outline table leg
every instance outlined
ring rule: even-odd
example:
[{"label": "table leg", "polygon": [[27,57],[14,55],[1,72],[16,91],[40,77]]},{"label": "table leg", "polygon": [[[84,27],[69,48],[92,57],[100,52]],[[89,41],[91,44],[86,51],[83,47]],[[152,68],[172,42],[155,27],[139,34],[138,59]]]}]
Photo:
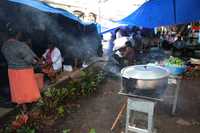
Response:
[{"label": "table leg", "polygon": [[172,115],[174,115],[176,111],[177,104],[179,92],[180,91],[181,79],[176,79],[177,83],[177,85],[175,91],[173,103],[172,111]]}]

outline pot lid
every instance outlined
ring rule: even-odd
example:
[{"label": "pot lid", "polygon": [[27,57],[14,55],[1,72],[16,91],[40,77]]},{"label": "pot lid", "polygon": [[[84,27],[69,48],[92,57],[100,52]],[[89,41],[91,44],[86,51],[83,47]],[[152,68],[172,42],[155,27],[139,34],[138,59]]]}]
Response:
[{"label": "pot lid", "polygon": [[169,72],[164,68],[163,67],[155,66],[139,65],[134,65],[136,66],[131,66],[123,68],[121,71],[121,73],[122,77],[126,78],[141,79],[146,80],[159,79],[169,76]]}]

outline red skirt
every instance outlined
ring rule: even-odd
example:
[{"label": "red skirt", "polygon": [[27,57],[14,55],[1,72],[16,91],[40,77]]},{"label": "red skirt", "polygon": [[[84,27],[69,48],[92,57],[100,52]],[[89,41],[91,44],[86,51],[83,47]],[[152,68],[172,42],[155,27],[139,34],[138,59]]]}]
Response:
[{"label": "red skirt", "polygon": [[12,102],[19,104],[30,103],[37,101],[40,97],[40,92],[38,87],[37,84],[34,73],[33,68],[26,68],[24,69],[18,69],[20,70],[14,69],[8,69],[8,73],[10,86],[11,92],[11,98]]}]

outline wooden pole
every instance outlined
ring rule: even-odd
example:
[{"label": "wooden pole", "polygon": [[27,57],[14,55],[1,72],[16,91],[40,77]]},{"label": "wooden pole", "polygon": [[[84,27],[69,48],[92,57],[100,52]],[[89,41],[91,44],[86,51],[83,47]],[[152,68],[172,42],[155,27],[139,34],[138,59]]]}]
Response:
[{"label": "wooden pole", "polygon": [[125,102],[120,110],[120,111],[117,116],[111,128],[111,131],[113,131],[117,124],[123,113],[126,108],[127,104],[127,97],[125,101]]}]

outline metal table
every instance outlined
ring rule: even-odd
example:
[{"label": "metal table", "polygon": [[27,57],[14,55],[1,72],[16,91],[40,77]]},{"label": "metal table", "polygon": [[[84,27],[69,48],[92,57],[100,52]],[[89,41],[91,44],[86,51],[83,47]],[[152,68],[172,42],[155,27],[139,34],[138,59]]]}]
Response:
[{"label": "metal table", "polygon": [[176,111],[177,103],[179,94],[181,87],[180,88],[182,80],[182,76],[170,76],[169,79],[168,84],[171,85],[175,85],[175,86],[174,90],[175,88],[174,93],[172,107],[172,115],[174,115]]},{"label": "metal table", "polygon": [[[154,108],[158,101],[164,101],[163,96],[166,90],[167,89],[161,90],[149,93],[147,96],[142,93],[138,93],[136,90],[135,93],[128,93],[121,91],[118,93],[121,95],[128,96],[127,106],[127,110],[126,127],[126,133],[128,133],[128,131],[131,131],[139,133],[153,133],[155,132],[154,127]],[[130,125],[129,120],[131,116],[130,117],[130,113],[131,111],[135,111],[145,113],[148,115],[148,125],[147,129],[143,129],[131,126]],[[181,81],[182,77],[180,76],[170,76],[168,82],[169,86],[171,85],[175,85],[173,97],[172,110],[172,114],[175,114],[176,110],[177,102],[180,89]],[[121,83],[121,85],[123,91],[123,87]],[[158,94],[160,95],[157,95]]]}]

